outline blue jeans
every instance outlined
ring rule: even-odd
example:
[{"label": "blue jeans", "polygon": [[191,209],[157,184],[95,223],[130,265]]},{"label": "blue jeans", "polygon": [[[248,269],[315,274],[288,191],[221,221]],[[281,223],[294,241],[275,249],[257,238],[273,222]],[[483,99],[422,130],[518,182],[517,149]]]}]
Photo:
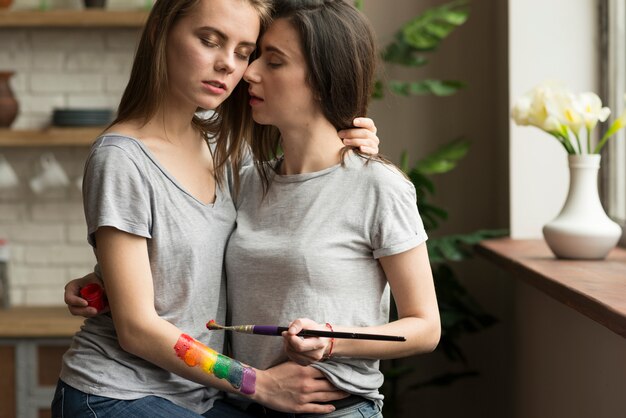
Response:
[{"label": "blue jeans", "polygon": [[134,400],[120,400],[88,394],[71,387],[59,379],[52,403],[52,418],[104,418],[108,417],[151,418],[167,417],[184,418],[250,418],[251,416],[222,401],[218,400],[210,410],[200,415],[175,404],[168,400],[155,396],[149,396]]},{"label": "blue jeans", "polygon": [[255,411],[254,416],[258,417],[277,418],[383,418],[381,408],[379,407],[373,402],[369,400],[365,400],[354,405],[339,409],[327,414],[297,414],[280,412],[260,407]]}]

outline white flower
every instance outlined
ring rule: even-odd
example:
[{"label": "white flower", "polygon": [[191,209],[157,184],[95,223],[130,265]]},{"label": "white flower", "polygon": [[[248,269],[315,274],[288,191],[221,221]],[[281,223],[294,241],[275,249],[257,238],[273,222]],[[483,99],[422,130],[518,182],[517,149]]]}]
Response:
[{"label": "white flower", "polygon": [[[609,139],[618,131],[626,127],[626,111],[615,120],[592,151],[592,131],[599,122],[606,122],[611,112],[608,107],[603,107],[601,100],[595,93],[589,92],[575,95],[559,83],[549,82],[544,82],[518,99],[512,109],[511,116],[518,125],[525,126],[534,126],[550,134],[557,139],[569,154],[581,154],[589,152],[599,153]],[[587,142],[581,141],[581,131],[586,127],[583,138]],[[573,142],[571,133],[576,137]]]},{"label": "white flower", "polygon": [[550,86],[543,85],[535,88],[517,100],[512,109],[512,117],[518,125],[526,126],[528,125],[537,127],[548,132],[560,132],[562,129],[557,115],[555,114],[556,106],[552,103],[554,94]]},{"label": "white flower", "polygon": [[516,124],[522,126],[526,126],[530,125],[529,113],[532,101],[531,97],[527,96],[521,96],[515,103],[512,109],[512,117]]},{"label": "white flower", "polygon": [[598,122],[598,121],[603,122],[607,120],[611,112],[608,107],[602,107],[601,99],[594,93],[589,92],[578,95],[574,104],[577,111],[582,117],[584,120],[584,124],[588,130],[594,129]]}]

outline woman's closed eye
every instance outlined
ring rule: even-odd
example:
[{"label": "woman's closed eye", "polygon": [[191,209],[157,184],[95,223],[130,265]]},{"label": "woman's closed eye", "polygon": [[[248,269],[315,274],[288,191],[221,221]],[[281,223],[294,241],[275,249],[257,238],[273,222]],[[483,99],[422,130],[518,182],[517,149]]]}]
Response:
[{"label": "woman's closed eye", "polygon": [[200,40],[202,43],[204,45],[211,48],[217,48],[221,47],[221,45],[218,39],[212,38],[200,38]]},{"label": "woman's closed eye", "polygon": [[249,61],[250,58],[254,51],[255,50],[250,48],[246,48],[236,51],[235,53],[238,58],[245,61]]}]

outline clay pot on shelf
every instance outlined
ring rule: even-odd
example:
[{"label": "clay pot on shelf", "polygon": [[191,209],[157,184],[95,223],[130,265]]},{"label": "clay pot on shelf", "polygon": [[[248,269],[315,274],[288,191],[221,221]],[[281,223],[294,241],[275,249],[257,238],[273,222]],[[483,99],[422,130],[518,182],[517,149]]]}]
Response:
[{"label": "clay pot on shelf", "polygon": [[13,76],[14,72],[0,71],[0,127],[5,128],[10,127],[17,116],[19,107],[8,80]]}]

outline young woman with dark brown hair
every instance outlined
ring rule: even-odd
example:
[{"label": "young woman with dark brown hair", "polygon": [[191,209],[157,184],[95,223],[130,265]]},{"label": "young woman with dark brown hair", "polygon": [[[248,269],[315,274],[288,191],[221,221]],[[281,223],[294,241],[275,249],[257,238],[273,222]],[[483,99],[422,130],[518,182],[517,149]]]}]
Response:
[{"label": "young woman with dark brown hair", "polygon": [[[373,32],[364,15],[343,0],[276,0],[274,21],[259,41],[259,57],[247,68],[244,78],[249,84],[253,118],[259,125],[252,137],[256,166],[242,170],[241,191],[236,199],[237,225],[229,241],[226,254],[229,303],[232,324],[291,324],[282,341],[267,339],[259,344],[258,336],[232,333],[232,356],[261,369],[291,359],[321,370],[334,385],[352,395],[334,404],[339,408],[327,417],[381,417],[383,375],[378,369],[378,359],[394,358],[432,351],[439,341],[440,327],[438,308],[426,245],[427,237],[417,209],[415,187],[397,168],[380,157],[368,157],[344,146],[336,132],[349,126],[356,115],[365,115],[374,79],[376,53]],[[303,328],[406,336],[406,342],[387,342],[352,339],[302,338],[295,336]],[[389,291],[395,298],[399,319],[389,323]],[[278,159],[268,159],[279,144],[284,154]]]}]

